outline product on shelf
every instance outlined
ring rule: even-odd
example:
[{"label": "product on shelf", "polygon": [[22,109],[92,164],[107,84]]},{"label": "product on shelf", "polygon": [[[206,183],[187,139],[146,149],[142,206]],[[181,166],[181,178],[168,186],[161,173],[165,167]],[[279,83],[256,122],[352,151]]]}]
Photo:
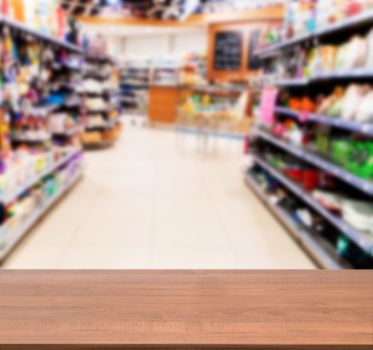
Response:
[{"label": "product on shelf", "polygon": [[2,221],[0,227],[0,257],[3,258],[4,252],[6,253],[10,246],[19,238],[18,236],[24,234],[27,229],[28,225],[34,223],[40,216],[44,214],[51,204],[61,195],[71,187],[80,176],[82,171],[81,166],[81,155],[76,152],[75,156],[71,156],[68,162],[64,163],[53,171],[41,178],[30,187],[26,189],[16,198],[5,206],[1,205],[1,210],[5,215],[2,216]]},{"label": "product on shelf", "polygon": [[51,140],[55,131],[62,134],[65,130],[60,127],[56,131],[57,119],[53,121],[55,110],[60,110],[59,117],[63,111],[69,121],[66,126],[79,123],[79,114],[63,109],[72,109],[69,103],[74,92],[74,87],[79,78],[77,74],[81,60],[76,54],[69,52],[64,48],[52,47],[40,41],[36,38],[28,39],[27,34],[20,31],[15,31],[10,27],[5,32],[4,39],[6,43],[4,47],[4,74],[5,74],[3,99],[7,107],[7,113],[11,120],[9,133],[12,141],[18,144],[33,142],[45,142]]},{"label": "product on shelf", "polygon": [[52,134],[60,134],[67,133],[71,130],[77,128],[79,125],[71,114],[72,113],[61,112],[52,114],[48,121],[48,123],[49,121],[48,128]]},{"label": "product on shelf", "polygon": [[[290,201],[284,195],[275,207],[271,203],[274,193],[267,189],[261,196],[280,219],[288,223],[289,215],[307,229],[291,229],[323,267],[331,268],[373,268],[373,119],[373,87],[372,82],[373,58],[373,3],[369,1],[320,1],[288,1],[285,22],[280,32],[267,37],[266,41],[274,44],[257,52],[262,59],[264,72],[261,108],[257,117],[257,124],[253,129],[251,148],[254,160],[254,169],[265,173],[291,193]],[[325,229],[310,232],[313,213],[318,215]],[[285,213],[277,207],[285,201],[287,209]],[[269,91],[275,92],[270,96],[265,94]],[[330,244],[326,248],[325,241]]]},{"label": "product on shelf", "polygon": [[89,111],[102,111],[106,110],[108,106],[104,99],[100,98],[88,98],[86,101],[86,106]]},{"label": "product on shelf", "polygon": [[94,144],[100,144],[103,140],[103,136],[101,132],[97,131],[92,131],[90,132],[84,132],[82,136],[83,145],[84,144],[89,144],[87,145]]},{"label": "product on shelf", "polygon": [[88,118],[88,122],[87,126],[90,128],[99,128],[104,127],[106,126],[106,122],[105,118],[102,115],[98,114],[94,114],[96,115],[91,115],[89,119]]},{"label": "product on shelf", "polygon": [[[151,72],[152,68],[152,60],[139,57],[134,58],[126,58],[121,69],[121,87],[124,94],[125,95],[133,96],[138,92],[142,90],[147,89],[150,83]],[[131,106],[131,103],[124,103],[127,107]]]},{"label": "product on shelf", "polygon": [[12,155],[5,160],[4,169],[0,177],[0,200],[5,201],[16,200],[18,195],[25,191],[30,184],[32,185],[41,176],[47,174],[62,162],[66,161],[79,151],[79,149],[72,147],[55,147],[49,151],[31,151],[20,149],[12,153]]},{"label": "product on shelf", "polygon": [[307,149],[311,152],[316,152],[320,154],[331,162],[344,168],[353,174],[363,179],[373,179],[373,140],[356,140],[344,137],[340,137],[330,132],[329,133],[324,129],[312,128],[291,119],[276,120],[271,128],[271,132],[274,136],[300,148]]},{"label": "product on shelf", "polygon": [[176,86],[180,84],[180,80],[179,71],[182,66],[182,60],[177,57],[160,57],[153,61],[151,80],[152,84],[157,85],[172,86]]},{"label": "product on shelf", "polygon": [[58,1],[54,0],[43,1],[39,0],[0,0],[0,13],[8,19],[14,20],[20,23],[26,23],[28,27],[42,33],[51,35],[58,38],[63,38],[64,35],[67,29],[66,17],[63,10],[61,9]]},{"label": "product on shelf", "polygon": [[[259,193],[266,198],[266,200],[270,207],[280,215],[287,225],[294,227],[294,234],[301,243],[306,247],[310,247],[311,254],[318,262],[330,268],[373,268],[373,258],[363,251],[343,233],[331,225],[328,221],[306,205],[301,198],[296,197],[290,192],[278,181],[259,166],[254,166],[249,172],[247,176],[251,179],[249,183],[258,188]],[[332,207],[333,202],[338,202],[335,196],[324,191],[314,191],[316,198],[333,212],[337,213],[340,207]],[[368,217],[363,214],[359,219],[360,223],[368,223]],[[365,209],[364,213],[367,214],[372,207]],[[351,214],[346,213],[346,218]],[[313,250],[316,245],[318,250]],[[365,208],[366,204],[361,204]],[[310,241],[314,243],[309,245]]]},{"label": "product on shelf", "polygon": [[136,114],[146,114],[148,102],[148,89],[150,85],[175,87],[178,86],[198,86],[206,84],[206,59],[205,55],[200,53],[191,52],[181,56],[163,56],[152,59],[139,57],[133,58],[126,58],[122,68],[121,90],[123,95],[122,99],[122,103],[125,109],[138,112]]},{"label": "product on shelf", "polygon": [[373,86],[366,84],[351,84],[346,87],[340,86],[336,86],[331,94],[325,95],[320,93],[315,97],[310,97],[306,95],[302,96],[290,96],[287,94],[280,96],[279,104],[282,106],[286,106],[295,112],[303,113],[305,122],[307,119],[308,113],[314,113],[348,121],[355,121],[363,123],[373,123]]},{"label": "product on shelf", "polygon": [[85,126],[85,130],[81,137],[83,144],[87,146],[105,146],[116,141],[119,136],[120,126],[119,118],[121,107],[121,101],[119,97],[120,71],[116,64],[107,54],[107,46],[105,40],[100,36],[93,38],[89,43],[89,52],[86,57],[83,76],[84,81],[79,90],[79,94],[83,97],[83,107],[82,111],[86,116],[87,121]]},{"label": "product on shelf", "polygon": [[368,233],[373,234],[373,205],[370,201],[355,200],[348,197],[340,193],[331,193],[323,191],[317,190],[319,191],[314,191],[313,196],[325,207],[329,210],[338,214],[349,224],[357,229]]},{"label": "product on shelf", "polygon": [[301,42],[285,51],[281,55],[276,58],[276,64],[267,62],[267,69],[273,78],[278,80],[280,84],[282,80],[291,79],[299,82],[303,79],[309,79],[314,80],[323,79],[329,76],[335,78],[345,75],[354,75],[358,76],[373,69],[373,28],[364,34],[346,37],[345,41],[336,43],[325,43],[314,46],[309,46],[305,47]]},{"label": "product on shelf", "polygon": [[148,106],[148,88],[150,84],[152,65],[152,60],[136,57],[135,59],[131,58],[126,58],[121,71],[121,104],[125,111],[131,110],[137,114],[147,114]]},{"label": "product on shelf", "polygon": [[88,79],[84,81],[81,88],[81,93],[94,94],[102,94],[104,91],[104,87],[101,81],[96,80],[92,79]]},{"label": "product on shelf", "polygon": [[[0,54],[2,58],[0,72],[0,165],[0,260],[2,261],[9,252],[56,200],[74,184],[81,174],[81,144],[69,131],[81,123],[79,108],[80,102],[75,95],[75,87],[79,82],[79,71],[81,60],[79,48],[49,35],[54,33],[54,27],[46,25],[45,20],[49,14],[44,1],[26,1],[16,1],[2,0],[2,13],[5,17],[0,16]],[[40,20],[41,27],[31,28],[22,23],[16,22],[23,16],[22,11],[34,11],[36,8],[42,12],[34,14],[36,20]],[[49,10],[53,11],[56,4],[52,2]],[[58,29],[60,39],[65,34]],[[29,18],[29,14],[25,13],[25,18]],[[66,135],[60,139],[61,134]],[[32,25],[31,21],[26,24]]]},{"label": "product on shelf", "polygon": [[362,231],[371,232],[369,233],[373,234],[373,207],[372,203],[360,201],[348,200],[344,200],[342,206],[343,204],[343,210],[342,208],[343,216],[344,220],[349,223],[354,227]]},{"label": "product on shelf", "polygon": [[261,48],[270,46],[274,44],[279,41],[279,39],[281,27],[279,24],[268,23],[265,28],[266,29],[262,30],[260,36],[258,45],[257,50]]},{"label": "product on shelf", "polygon": [[315,0],[311,1],[307,0],[299,0],[295,1],[289,1],[285,2],[285,11],[284,22],[282,26],[270,25],[262,35],[259,46],[262,48],[278,43],[286,42],[288,40],[305,37],[322,31],[333,25],[342,23],[347,20],[356,18],[359,16],[372,11],[373,5],[371,0]]}]

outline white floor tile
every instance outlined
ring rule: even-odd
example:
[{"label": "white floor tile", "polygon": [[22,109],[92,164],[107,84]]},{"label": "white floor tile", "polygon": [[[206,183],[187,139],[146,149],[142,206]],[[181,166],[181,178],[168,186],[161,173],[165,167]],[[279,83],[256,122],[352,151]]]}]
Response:
[{"label": "white floor tile", "polygon": [[119,143],[111,149],[86,153],[87,168],[84,179],[28,236],[6,262],[5,268],[88,268],[135,269],[160,268],[165,269],[188,268],[313,268],[313,264],[278,223],[244,184],[242,171],[245,161],[242,155],[242,142],[220,139],[203,151],[199,139],[194,135],[182,135],[176,132],[135,127],[126,129]]},{"label": "white floor tile", "polygon": [[232,269],[239,268],[239,263],[235,255],[233,250],[229,249],[226,239],[222,230],[209,230],[195,228],[191,229],[179,226],[158,226],[154,234],[153,268],[160,269],[174,268],[189,269]]}]

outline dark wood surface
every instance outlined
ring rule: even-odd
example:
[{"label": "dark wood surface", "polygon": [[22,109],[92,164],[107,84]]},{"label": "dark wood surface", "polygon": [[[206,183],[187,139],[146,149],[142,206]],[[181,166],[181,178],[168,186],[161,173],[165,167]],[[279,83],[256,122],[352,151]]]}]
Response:
[{"label": "dark wood surface", "polygon": [[100,349],[114,347],[126,349],[141,348],[220,348],[226,346],[249,349],[269,348],[276,349],[354,349],[373,348],[373,272],[365,271],[167,271],[104,271],[0,271],[0,348],[7,349],[13,344],[18,349],[65,349],[81,347]]}]

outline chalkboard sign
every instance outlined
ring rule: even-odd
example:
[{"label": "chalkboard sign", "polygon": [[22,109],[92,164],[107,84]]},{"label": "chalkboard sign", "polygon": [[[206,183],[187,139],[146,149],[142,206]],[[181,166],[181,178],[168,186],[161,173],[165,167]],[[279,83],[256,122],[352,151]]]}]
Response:
[{"label": "chalkboard sign", "polygon": [[249,44],[248,64],[247,66],[249,70],[258,70],[260,67],[260,60],[258,56],[254,54],[259,43],[261,34],[260,30],[255,30],[250,33],[249,37],[249,41],[248,46]]},{"label": "chalkboard sign", "polygon": [[239,31],[226,31],[222,32],[217,32],[215,41],[214,64],[214,69],[218,71],[236,71],[241,69],[241,64],[243,44],[243,33]]}]

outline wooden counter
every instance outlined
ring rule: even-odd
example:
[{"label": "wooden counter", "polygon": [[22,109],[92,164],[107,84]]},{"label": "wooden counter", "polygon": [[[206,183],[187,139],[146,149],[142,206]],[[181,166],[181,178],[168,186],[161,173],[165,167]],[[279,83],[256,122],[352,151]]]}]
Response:
[{"label": "wooden counter", "polygon": [[178,106],[180,102],[180,88],[177,86],[150,86],[149,91],[149,118],[151,123],[158,124],[175,124],[177,117],[177,112]]},{"label": "wooden counter", "polygon": [[19,349],[71,349],[75,348],[104,349],[115,347],[119,349],[163,348],[174,349],[215,349],[227,346],[231,349],[372,349],[373,339],[373,271],[292,271],[89,271],[2,271],[0,275],[0,349],[14,348]]}]

